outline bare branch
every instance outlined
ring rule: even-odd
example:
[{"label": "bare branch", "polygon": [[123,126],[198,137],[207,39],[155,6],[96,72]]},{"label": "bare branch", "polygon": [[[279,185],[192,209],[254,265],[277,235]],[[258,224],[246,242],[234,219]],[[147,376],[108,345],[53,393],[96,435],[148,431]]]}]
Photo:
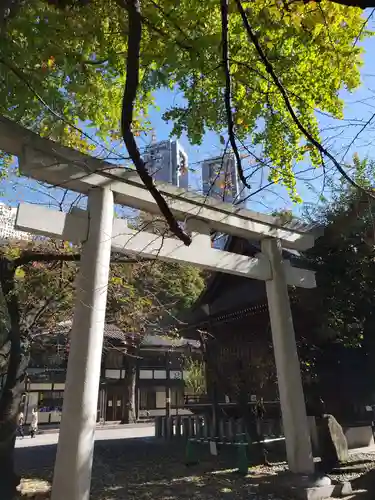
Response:
[{"label": "bare branch", "polygon": [[[28,264],[32,262],[42,262],[46,263],[53,262],[70,262],[74,261],[76,262],[80,261],[81,255],[79,254],[63,254],[39,252],[25,251],[22,255],[13,261],[15,268]],[[136,259],[120,258],[112,258],[111,263],[125,263],[132,264],[140,262]]]},{"label": "bare branch", "polygon": [[52,303],[58,300],[65,292],[65,288],[60,294],[60,296],[51,295],[48,297],[46,299],[39,309],[35,312],[32,319],[28,322],[27,327],[27,332],[31,332],[41,317],[46,311]]}]

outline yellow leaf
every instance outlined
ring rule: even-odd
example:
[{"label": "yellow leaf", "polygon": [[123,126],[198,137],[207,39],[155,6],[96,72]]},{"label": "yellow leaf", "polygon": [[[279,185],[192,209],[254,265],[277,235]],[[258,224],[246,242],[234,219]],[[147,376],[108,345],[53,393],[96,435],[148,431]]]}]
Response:
[{"label": "yellow leaf", "polygon": [[52,69],[55,65],[55,59],[52,55],[51,58],[50,56],[47,62],[48,68]]},{"label": "yellow leaf", "polygon": [[18,279],[20,279],[24,278],[25,274],[24,270],[21,268],[17,268],[15,273],[15,277]]},{"label": "yellow leaf", "polygon": [[123,281],[121,277],[112,277],[112,280],[111,280],[114,285],[120,285],[124,282]]}]

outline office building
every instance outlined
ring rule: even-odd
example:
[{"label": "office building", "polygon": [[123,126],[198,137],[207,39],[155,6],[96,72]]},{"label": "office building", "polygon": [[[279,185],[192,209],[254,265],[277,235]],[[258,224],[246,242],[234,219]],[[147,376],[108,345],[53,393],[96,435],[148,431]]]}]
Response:
[{"label": "office building", "polygon": [[228,203],[236,203],[236,206],[240,200],[244,198],[244,190],[238,177],[236,163],[235,159],[233,154],[229,153],[227,155],[208,159],[203,161],[202,166],[202,174],[203,194],[209,196],[213,197],[221,201]]},{"label": "office building", "polygon": [[188,189],[188,159],[187,155],[178,141],[165,140],[150,145],[147,148],[143,156],[144,161],[146,162],[149,173],[153,176],[154,180],[171,184],[178,187]]},{"label": "office building", "polygon": [[[246,189],[238,178],[237,167],[234,155],[229,153],[224,156],[217,157],[204,160],[202,164],[202,176],[203,194],[209,196],[226,203],[234,204],[240,208],[244,203],[240,200],[244,200],[246,193]],[[224,250],[227,243],[228,235],[216,233],[212,237],[212,247]]]},{"label": "office building", "polygon": [[16,239],[17,240],[32,240],[32,234],[22,231],[16,230],[15,225],[17,212],[17,208],[8,206],[0,202],[0,240]]}]

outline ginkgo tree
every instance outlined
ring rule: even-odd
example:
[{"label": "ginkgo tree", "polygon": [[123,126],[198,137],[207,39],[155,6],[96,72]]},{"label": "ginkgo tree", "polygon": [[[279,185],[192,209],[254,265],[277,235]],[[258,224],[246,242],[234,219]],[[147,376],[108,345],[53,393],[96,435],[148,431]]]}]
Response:
[{"label": "ginkgo tree", "polygon": [[[92,134],[107,142],[121,138],[120,127],[122,104],[128,64],[127,50],[134,33],[129,33],[129,6],[139,4],[141,10],[142,32],[139,63],[139,85],[136,90],[131,128],[136,135],[149,126],[147,116],[156,89],[178,89],[182,98],[165,112],[163,119],[173,122],[173,133],[179,136],[185,131],[193,144],[200,144],[207,129],[221,133],[228,127],[228,108],[225,101],[225,94],[228,88],[222,54],[222,18],[219,0],[194,1],[150,0],[135,3],[123,0],[89,0],[82,2],[32,0],[28,2],[14,1],[8,15],[4,15],[0,56],[0,112],[47,136],[79,149],[99,151],[97,145],[79,128],[83,124],[94,127]],[[307,158],[317,167],[321,165],[321,153],[305,136],[292,117],[283,97],[254,45],[250,43],[237,4],[241,4],[246,13],[247,19],[263,51],[281,82],[296,116],[309,134],[320,142],[317,110],[341,118],[344,106],[339,94],[342,88],[353,90],[359,86],[363,50],[358,43],[370,35],[361,10],[327,0],[319,2],[257,0],[253,2],[228,2],[228,67],[230,74],[230,108],[233,120],[233,132],[238,143],[244,142],[262,150],[260,164],[256,157],[243,176],[251,186],[251,176],[255,168],[265,166],[271,182],[282,182],[288,188],[293,200],[300,201],[295,186],[293,164]]]}]

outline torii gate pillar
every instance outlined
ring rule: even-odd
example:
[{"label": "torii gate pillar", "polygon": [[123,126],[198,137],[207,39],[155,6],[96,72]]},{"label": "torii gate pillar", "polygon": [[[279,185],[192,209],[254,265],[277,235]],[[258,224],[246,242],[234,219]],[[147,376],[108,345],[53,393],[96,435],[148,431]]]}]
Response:
[{"label": "torii gate pillar", "polygon": [[88,214],[89,220],[87,237],[83,244],[79,272],[77,280],[76,301],[71,336],[71,348],[68,363],[62,418],[54,474],[51,500],[89,500],[92,464],[97,411],[97,403],[100,379],[101,362],[111,251],[111,242],[114,210],[113,193],[109,188],[93,188],[88,194]]}]

